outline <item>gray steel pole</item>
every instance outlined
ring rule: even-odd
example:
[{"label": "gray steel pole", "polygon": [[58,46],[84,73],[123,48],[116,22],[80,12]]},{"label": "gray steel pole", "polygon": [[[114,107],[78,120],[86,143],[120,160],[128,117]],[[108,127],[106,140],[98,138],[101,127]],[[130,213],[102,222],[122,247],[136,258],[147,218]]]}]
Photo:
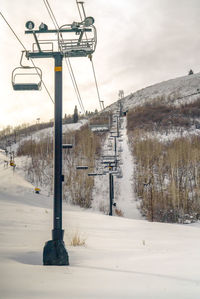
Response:
[{"label": "gray steel pole", "polygon": [[118,137],[114,136],[114,140],[115,144],[114,143],[115,155],[115,159],[116,157],[117,151],[117,147],[116,138]]},{"label": "gray steel pole", "polygon": [[119,137],[119,117],[117,115],[117,137]]},{"label": "gray steel pole", "polygon": [[53,227],[52,236],[53,240],[63,240],[63,236],[64,232],[62,229],[62,58],[62,54],[58,53],[54,56],[55,64],[55,94],[54,117],[54,206]]},{"label": "gray steel pole", "polygon": [[69,259],[67,251],[63,240],[64,230],[62,230],[62,183],[63,179],[62,172],[62,62],[63,56],[59,53],[55,53],[53,57],[55,61],[55,95],[54,118],[54,198],[53,221],[52,240],[46,242],[44,247],[43,254],[43,265],[69,265]]},{"label": "gray steel pole", "polygon": [[109,189],[110,203],[110,207],[109,216],[112,216],[112,210],[113,198],[112,183],[112,175],[113,174],[109,173]]},{"label": "gray steel pole", "polygon": [[112,180],[111,178],[112,182],[112,205],[113,207],[114,195],[114,177],[112,174]]}]

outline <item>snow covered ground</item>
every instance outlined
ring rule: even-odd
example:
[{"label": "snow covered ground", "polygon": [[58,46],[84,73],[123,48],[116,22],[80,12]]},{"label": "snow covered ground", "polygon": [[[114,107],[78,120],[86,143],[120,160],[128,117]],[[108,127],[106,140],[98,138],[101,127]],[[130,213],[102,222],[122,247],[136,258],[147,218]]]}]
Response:
[{"label": "snow covered ground", "polygon": [[122,150],[122,152],[119,151],[120,155],[120,159],[122,162],[121,168],[122,170],[123,177],[114,179],[115,181],[115,186],[118,185],[118,193],[115,194],[117,201],[117,207],[121,210],[122,210],[124,217],[134,219],[141,219],[141,217],[140,213],[138,209],[139,202],[136,201],[134,194],[133,186],[134,172],[134,165],[132,155],[129,146],[128,142],[128,138],[126,130],[127,121],[125,117],[120,120],[122,121],[120,133],[121,135],[118,142],[118,150]]},{"label": "snow covered ground", "polygon": [[[18,171],[13,172],[12,168],[4,166],[4,155],[0,152],[0,266],[1,270],[0,289],[0,298],[5,299],[53,298],[88,299],[110,299],[114,298],[161,299],[177,298],[188,299],[198,299],[200,292],[200,225],[183,225],[155,223],[150,223],[143,220],[129,219],[122,217],[111,217],[90,211],[68,206],[63,203],[63,227],[65,231],[65,242],[69,254],[70,266],[42,266],[42,252],[45,242],[51,238],[52,220],[52,198],[47,196],[34,194],[34,187],[23,179]],[[123,153],[122,151],[123,168],[127,170],[119,184],[123,187],[124,195],[120,193],[119,206],[128,198],[126,212],[133,212],[134,202],[129,197],[131,190],[130,181],[133,173],[130,167],[130,156],[125,131],[125,121],[122,128]],[[70,240],[77,231],[85,241],[87,245],[80,247],[70,247]],[[138,217],[126,214],[127,217]],[[102,191],[98,196],[104,196]]]}]

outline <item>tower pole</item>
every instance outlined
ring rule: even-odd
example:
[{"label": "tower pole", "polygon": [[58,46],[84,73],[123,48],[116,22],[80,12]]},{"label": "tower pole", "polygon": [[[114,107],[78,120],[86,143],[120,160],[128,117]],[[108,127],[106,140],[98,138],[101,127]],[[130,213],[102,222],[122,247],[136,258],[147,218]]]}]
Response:
[{"label": "tower pole", "polygon": [[113,185],[112,175],[113,174],[109,173],[109,193],[110,203],[110,207],[109,216],[112,216],[112,212],[113,198],[113,190],[112,183]]},{"label": "tower pole", "polygon": [[62,58],[62,54],[58,53],[54,56],[55,66],[55,93],[54,116],[54,208],[53,223],[53,227],[52,236],[53,240],[63,240],[63,236],[64,232],[62,229]]},{"label": "tower pole", "polygon": [[62,183],[64,178],[62,174],[62,65],[63,55],[58,52],[53,55],[55,63],[55,69],[54,67],[55,75],[55,93],[54,116],[54,198],[53,221],[52,240],[45,243],[43,254],[43,261],[44,265],[69,265],[69,260],[67,251],[63,240],[64,232],[62,228]]}]

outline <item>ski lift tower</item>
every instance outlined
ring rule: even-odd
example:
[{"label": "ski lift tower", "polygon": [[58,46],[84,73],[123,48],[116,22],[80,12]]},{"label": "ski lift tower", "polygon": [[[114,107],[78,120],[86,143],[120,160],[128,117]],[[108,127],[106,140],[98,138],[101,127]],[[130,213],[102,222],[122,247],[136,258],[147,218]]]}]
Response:
[{"label": "ski lift tower", "polygon": [[[91,55],[95,51],[97,39],[96,38],[96,30],[94,26],[94,17],[87,17],[81,22],[75,22],[61,26],[58,30],[49,30],[47,25],[42,23],[39,27],[39,31],[34,29],[35,25],[32,21],[27,21],[25,34],[33,35],[35,41],[32,45],[32,50],[25,53],[27,59],[46,58],[53,58],[55,63],[54,69],[55,73],[55,92],[54,115],[54,210],[53,221],[52,240],[45,243],[43,254],[43,265],[69,265],[69,260],[67,251],[63,239],[64,231],[62,228],[62,182],[64,181],[64,177],[62,174],[62,98],[62,62],[64,57],[86,57]],[[40,86],[32,84],[34,83],[29,84],[21,82],[16,84],[14,80],[16,77],[14,73],[12,82],[14,90],[38,90]],[[44,35],[49,36],[50,34],[54,36],[54,39],[41,39]],[[41,74],[36,67],[36,71],[42,82]],[[23,66],[21,63],[22,72],[24,77]],[[72,35],[71,39],[68,35]],[[55,39],[55,35],[58,37]]]}]

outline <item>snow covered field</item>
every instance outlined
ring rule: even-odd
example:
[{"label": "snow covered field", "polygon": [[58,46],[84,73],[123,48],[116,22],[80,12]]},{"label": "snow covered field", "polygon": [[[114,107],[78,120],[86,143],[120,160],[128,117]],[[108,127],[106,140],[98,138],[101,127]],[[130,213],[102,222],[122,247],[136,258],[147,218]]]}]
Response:
[{"label": "snow covered field", "polygon": [[[100,299],[125,298],[148,299],[165,298],[198,299],[200,295],[200,227],[196,225],[183,225],[152,223],[142,220],[137,220],[118,217],[111,217],[64,205],[63,218],[63,227],[65,231],[65,242],[69,254],[70,266],[42,266],[42,252],[45,242],[51,238],[52,220],[52,198],[33,193],[33,186],[25,181],[17,172],[13,172],[11,168],[4,167],[4,156],[0,153],[0,266],[1,270],[0,289],[0,298],[4,299],[55,298],[65,298],[76,299],[83,298]],[[81,247],[73,247],[69,245],[71,237],[77,232],[80,234],[81,238],[85,239],[86,245]]]}]

